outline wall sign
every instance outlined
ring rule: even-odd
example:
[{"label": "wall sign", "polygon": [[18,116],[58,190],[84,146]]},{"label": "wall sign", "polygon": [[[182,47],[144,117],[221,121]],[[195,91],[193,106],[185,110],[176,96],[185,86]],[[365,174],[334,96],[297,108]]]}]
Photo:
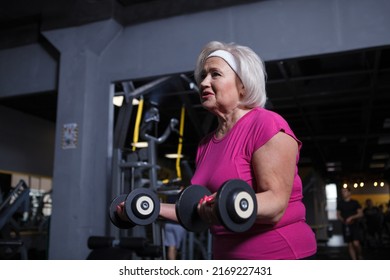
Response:
[{"label": "wall sign", "polygon": [[74,149],[77,147],[78,137],[78,125],[75,123],[69,123],[63,125],[62,138],[62,148],[65,149]]}]

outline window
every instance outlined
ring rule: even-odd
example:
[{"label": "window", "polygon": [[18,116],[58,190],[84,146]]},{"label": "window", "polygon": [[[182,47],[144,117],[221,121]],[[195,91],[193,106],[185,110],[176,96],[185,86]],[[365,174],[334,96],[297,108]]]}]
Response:
[{"label": "window", "polygon": [[337,188],[336,184],[332,184],[327,184],[326,187],[326,192],[327,204],[326,208],[328,215],[328,220],[337,220]]}]

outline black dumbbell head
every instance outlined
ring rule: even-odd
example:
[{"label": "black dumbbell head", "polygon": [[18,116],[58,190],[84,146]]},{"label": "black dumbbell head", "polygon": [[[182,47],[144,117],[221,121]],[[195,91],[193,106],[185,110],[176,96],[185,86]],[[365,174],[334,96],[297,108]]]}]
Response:
[{"label": "black dumbbell head", "polygon": [[154,222],[158,217],[160,210],[160,205],[158,197],[156,193],[149,189],[143,188],[138,188],[133,191],[126,197],[125,204],[125,212],[130,222],[134,223],[136,225],[148,225]]},{"label": "black dumbbell head", "polygon": [[217,194],[216,201],[217,212],[220,220],[224,227],[233,232],[243,232],[248,230],[255,223],[257,212],[257,203],[254,190],[245,182],[241,180],[236,179],[228,181],[222,185]]},{"label": "black dumbbell head", "polygon": [[109,208],[109,217],[112,223],[117,227],[121,229],[129,229],[135,226],[135,224],[134,224],[129,221],[125,221],[120,218],[117,213],[117,207],[118,205],[126,200],[127,194],[122,194],[112,200],[112,201]]},{"label": "black dumbbell head", "polygon": [[198,213],[197,207],[200,199],[211,194],[209,190],[203,186],[199,185],[191,185],[184,189],[180,194],[178,199],[176,203],[176,215],[180,224],[189,231],[196,232],[202,232],[208,228],[208,224],[202,220]]}]

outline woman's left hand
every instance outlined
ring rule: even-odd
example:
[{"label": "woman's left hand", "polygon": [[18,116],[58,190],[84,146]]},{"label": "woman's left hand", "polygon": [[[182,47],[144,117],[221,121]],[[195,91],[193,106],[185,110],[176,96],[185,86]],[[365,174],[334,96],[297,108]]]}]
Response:
[{"label": "woman's left hand", "polygon": [[215,202],[216,193],[212,194],[213,195],[203,197],[199,202],[197,209],[200,216],[205,222],[211,225],[215,225],[220,224],[216,211],[216,207]]}]

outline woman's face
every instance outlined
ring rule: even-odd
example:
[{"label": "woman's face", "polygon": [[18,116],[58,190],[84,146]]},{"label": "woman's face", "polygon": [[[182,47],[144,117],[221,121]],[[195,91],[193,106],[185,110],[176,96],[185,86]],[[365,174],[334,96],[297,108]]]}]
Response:
[{"label": "woman's face", "polygon": [[205,62],[201,76],[200,91],[200,99],[203,107],[212,112],[218,114],[222,114],[230,112],[238,107],[240,100],[240,92],[243,93],[243,86],[241,81],[226,61],[219,57],[210,57]]}]

